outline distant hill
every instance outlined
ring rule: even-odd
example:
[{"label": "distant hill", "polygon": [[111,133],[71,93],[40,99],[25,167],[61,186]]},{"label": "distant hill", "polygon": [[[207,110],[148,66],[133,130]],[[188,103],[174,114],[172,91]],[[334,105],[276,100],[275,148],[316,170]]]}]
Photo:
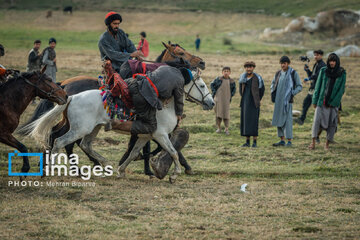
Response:
[{"label": "distant hill", "polygon": [[72,5],[75,10],[102,10],[106,11],[111,9],[124,11],[126,9],[139,9],[139,11],[197,11],[228,12],[251,13],[261,13],[271,15],[280,15],[284,13],[287,16],[298,16],[303,15],[314,16],[317,12],[337,8],[356,10],[360,10],[360,0],[295,0],[291,1],[279,0],[205,0],[154,0],[150,1],[144,0],[104,0],[100,1],[94,0],[62,0],[58,2],[45,0],[1,0],[1,5],[6,9],[43,9],[62,10],[64,6]]}]

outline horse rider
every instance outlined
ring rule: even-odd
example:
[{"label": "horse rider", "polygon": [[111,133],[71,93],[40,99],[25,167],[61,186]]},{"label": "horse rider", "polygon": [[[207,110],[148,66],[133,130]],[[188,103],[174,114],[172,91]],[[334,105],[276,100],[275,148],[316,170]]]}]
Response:
[{"label": "horse rider", "polygon": [[120,72],[120,67],[123,63],[131,58],[136,58],[140,59],[143,55],[141,51],[138,51],[130,39],[128,38],[123,30],[119,28],[120,23],[122,22],[122,18],[120,14],[115,12],[109,12],[105,17],[105,24],[107,27],[107,31],[104,32],[100,37],[98,44],[102,60],[108,59],[111,60],[113,68],[116,72]]},{"label": "horse rider", "polygon": [[178,121],[179,126],[183,112],[183,92],[184,85],[188,84],[193,77],[191,71],[186,68],[177,68],[165,65],[158,68],[155,71],[144,74],[134,74],[133,78],[129,78],[125,80],[128,86],[133,107],[134,105],[136,116],[136,120],[132,121],[123,122],[117,119],[112,119],[112,129],[130,132],[132,135],[143,134],[151,134],[157,129],[156,110],[162,110],[162,101],[174,97],[175,111]]}]

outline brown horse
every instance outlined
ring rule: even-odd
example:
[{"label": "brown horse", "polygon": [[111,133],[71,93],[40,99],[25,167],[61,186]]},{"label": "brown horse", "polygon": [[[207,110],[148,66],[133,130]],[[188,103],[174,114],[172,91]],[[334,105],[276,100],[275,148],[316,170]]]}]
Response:
[{"label": "brown horse", "polygon": [[[27,72],[16,76],[0,86],[0,142],[17,149],[22,153],[26,153],[28,152],[27,148],[12,135],[19,123],[20,116],[25,110],[31,101],[37,96],[50,100],[59,104],[65,104],[67,101],[67,96],[65,91],[61,87],[51,81],[53,80],[43,73],[45,67],[42,71],[32,72]],[[23,160],[23,165],[20,171],[25,173],[29,171],[30,167],[28,157],[24,155]]]},{"label": "brown horse", "polygon": [[[166,62],[173,61],[179,58],[183,58],[182,59],[187,61],[190,63],[191,67],[197,67],[203,70],[205,69],[205,63],[203,59],[188,52],[178,44],[172,44],[169,40],[168,44],[162,42],[165,48],[161,54],[157,57],[156,62]],[[86,76],[78,76],[65,80],[61,82],[61,86],[65,86],[65,85],[76,81],[85,80],[92,80],[97,81],[97,78]]]}]

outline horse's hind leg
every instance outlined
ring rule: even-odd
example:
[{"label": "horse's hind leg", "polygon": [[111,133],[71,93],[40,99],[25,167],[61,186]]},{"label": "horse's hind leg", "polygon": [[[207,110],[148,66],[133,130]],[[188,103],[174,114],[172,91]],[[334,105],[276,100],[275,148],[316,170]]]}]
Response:
[{"label": "horse's hind leg", "polygon": [[176,150],[173,146],[168,136],[169,135],[157,135],[153,137],[161,146],[164,150],[168,152],[173,159],[175,164],[175,166],[173,174],[171,175],[169,179],[170,183],[174,183],[176,180],[177,176],[181,173],[181,169],[180,165],[179,158],[178,154]]},{"label": "horse's hind leg", "polygon": [[128,158],[118,167],[118,176],[121,177],[125,177],[125,170],[129,163],[135,159],[138,155],[140,151],[144,146],[150,139],[151,138],[145,137],[141,137],[136,141],[135,145],[131,151]]},{"label": "horse's hind leg", "polygon": [[54,143],[51,152],[58,152],[60,148],[61,149],[65,147],[65,146],[74,142],[79,139],[83,138],[83,136],[85,136],[90,133],[88,132],[80,132],[73,129],[70,129],[67,133],[60,137],[54,140]]},{"label": "horse's hind leg", "polygon": [[100,162],[102,166],[104,166],[109,165],[108,160],[102,156],[98,153],[94,151],[92,147],[92,143],[93,139],[97,136],[98,133],[101,128],[101,125],[97,125],[90,134],[86,135],[81,141],[80,145],[79,145],[82,150],[89,156],[90,156]]},{"label": "horse's hind leg", "polygon": [[151,177],[155,176],[154,175],[151,170],[150,167],[150,149],[151,151],[150,141],[148,141],[143,148],[144,165],[144,171],[145,175],[147,175]]},{"label": "horse's hind leg", "polygon": [[[94,166],[101,165],[98,160],[90,155],[86,152],[83,152],[86,154],[90,161],[92,161],[94,164]],[[65,148],[67,152],[68,156],[69,156],[69,152],[71,155],[73,152],[73,150],[75,143],[74,143],[67,145]],[[80,148],[80,142],[81,144],[82,139],[80,139],[76,141],[76,143]]]}]

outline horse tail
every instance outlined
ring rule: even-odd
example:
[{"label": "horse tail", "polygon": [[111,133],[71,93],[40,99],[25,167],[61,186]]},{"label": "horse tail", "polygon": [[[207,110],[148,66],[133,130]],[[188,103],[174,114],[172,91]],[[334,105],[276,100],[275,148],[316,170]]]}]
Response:
[{"label": "horse tail", "polygon": [[36,108],[33,114],[29,120],[24,124],[20,126],[19,127],[16,131],[16,133],[21,135],[22,136],[26,136],[30,134],[30,132],[29,128],[27,128],[28,125],[32,123],[36,120],[38,119],[44,114],[54,108],[54,103],[46,99],[42,99],[39,104]]},{"label": "horse tail", "polygon": [[28,136],[30,136],[43,145],[47,148],[49,148],[49,140],[52,129],[56,123],[60,114],[64,112],[66,110],[72,99],[72,95],[68,99],[66,104],[62,105],[57,105],[50,111],[45,114],[40,118],[31,123],[25,127],[24,131],[29,132]]}]

